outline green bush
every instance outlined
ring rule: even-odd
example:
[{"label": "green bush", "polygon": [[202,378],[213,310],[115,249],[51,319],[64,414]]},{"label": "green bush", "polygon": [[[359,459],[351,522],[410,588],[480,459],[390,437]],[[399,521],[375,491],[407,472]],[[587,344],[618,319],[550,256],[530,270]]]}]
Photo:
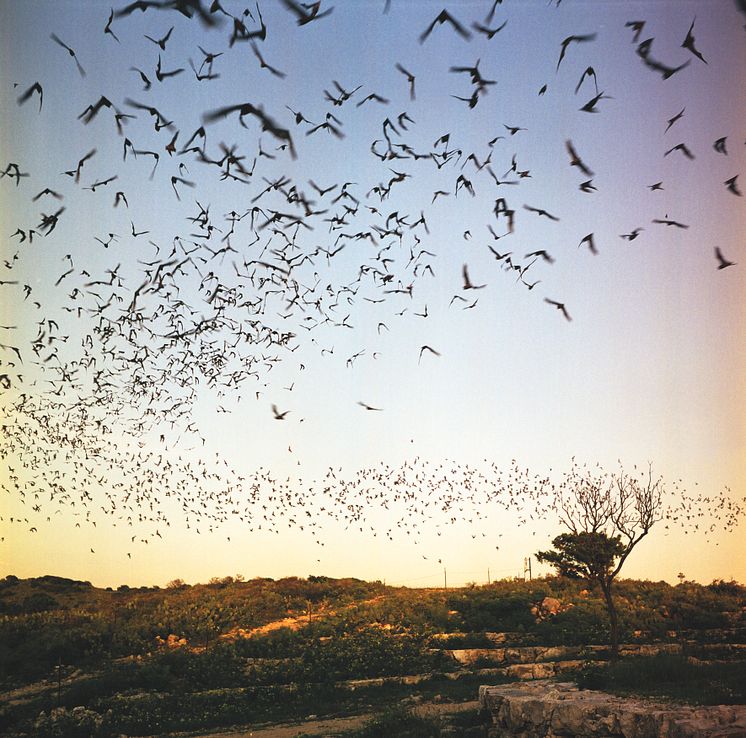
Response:
[{"label": "green bush", "polygon": [[44,592],[38,592],[24,598],[20,610],[25,613],[33,613],[54,610],[59,608],[59,602],[52,596]]},{"label": "green bush", "polygon": [[530,591],[519,593],[502,593],[488,588],[454,596],[448,599],[448,606],[459,613],[459,624],[464,631],[507,631],[530,630],[535,624],[531,611],[532,602],[541,600],[546,594],[545,590]]},{"label": "green bush", "polygon": [[654,656],[627,658],[605,664],[587,665],[576,674],[576,681],[581,688],[596,689],[626,694],[639,694],[657,697],[664,697],[701,704],[744,704],[746,700],[746,662],[740,661],[721,663],[704,663],[690,662],[684,655],[660,653]]},{"label": "green bush", "polygon": [[608,615],[602,603],[590,601],[586,601],[546,619],[535,625],[535,630],[541,643],[547,645],[576,645],[599,644],[607,643],[609,638]]},{"label": "green bush", "polygon": [[285,658],[293,656],[302,649],[311,636],[311,626],[295,632],[289,628],[280,628],[261,635],[256,635],[249,638],[241,638],[235,641],[235,648],[240,655],[250,658]]},{"label": "green bush", "polygon": [[105,736],[110,734],[108,730],[104,725],[105,721],[103,716],[96,712],[82,707],[76,707],[69,709],[62,707],[52,709],[48,715],[42,711],[34,723],[34,734],[42,738],[94,738],[98,736]]},{"label": "green bush", "polygon": [[170,674],[190,689],[209,689],[243,684],[245,663],[237,654],[231,644],[219,644],[202,652],[192,653],[188,649],[178,648],[164,652],[155,657],[154,661],[161,667],[167,669]]},{"label": "green bush", "polygon": [[378,628],[368,628],[351,634],[324,642],[317,641],[311,642],[301,655],[307,677],[310,681],[327,681],[418,673],[431,670],[447,668],[447,662],[438,654],[431,654],[424,651],[424,637],[409,634],[391,635]]},{"label": "green bush", "polygon": [[707,588],[718,596],[732,598],[735,604],[741,604],[746,603],[746,587],[733,580],[727,581],[721,579],[719,580],[714,580]]}]

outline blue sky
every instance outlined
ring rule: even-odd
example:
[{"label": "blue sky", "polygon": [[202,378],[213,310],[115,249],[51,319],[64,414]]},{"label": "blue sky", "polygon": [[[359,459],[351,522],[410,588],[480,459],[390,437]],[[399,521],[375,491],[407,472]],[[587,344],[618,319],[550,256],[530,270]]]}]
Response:
[{"label": "blue sky", "polygon": [[[302,27],[280,3],[259,3],[267,33],[256,49],[284,78],[262,68],[248,41],[229,44],[233,20],[211,27],[172,11],[149,9],[112,20],[119,43],[104,32],[110,9],[93,2],[2,2],[0,165],[15,163],[29,177],[1,179],[2,281],[3,345],[20,348],[23,365],[7,347],[0,356],[10,383],[0,402],[11,431],[2,443],[10,471],[3,495],[1,569],[20,575],[55,573],[105,584],[204,580],[214,575],[322,574],[436,585],[446,565],[454,583],[522,573],[523,559],[546,545],[560,527],[525,503],[527,519],[490,503],[493,463],[508,476],[512,460],[539,475],[568,469],[572,457],[610,467],[646,465],[691,493],[737,501],[745,496],[744,203],[724,183],[743,171],[746,133],[741,91],[746,65],[743,16],[732,2],[502,2],[488,24],[489,2],[449,2],[446,7],[473,35],[466,41],[445,23],[417,42],[443,4],[355,0]],[[630,560],[624,572],[647,578],[746,578],[741,530],[704,536],[660,527]],[[292,135],[298,159],[251,116],[206,123],[205,157],[216,162],[231,146],[251,175],[239,183],[182,148],[211,110],[251,102]],[[413,500],[400,500],[390,485],[378,498],[360,492],[367,467],[407,468],[416,459]],[[475,497],[451,474],[455,508],[431,491],[443,464],[485,474]],[[306,224],[283,228],[244,216],[228,239],[230,213],[247,214],[254,207],[301,215]],[[84,125],[81,113],[103,95],[125,114],[121,135],[108,108]],[[321,212],[311,215],[269,185],[285,178]],[[650,37],[649,58],[682,69],[667,79],[645,66],[636,48]],[[296,122],[291,109],[316,124],[336,115],[344,139]],[[470,74],[448,71],[475,65],[488,84],[472,109]],[[259,30],[257,7],[224,2],[223,8]],[[546,251],[521,275],[496,260],[489,246],[527,268],[531,252]],[[156,107],[174,124],[157,132],[152,117],[126,100]],[[201,48],[216,55],[213,79],[198,81]],[[493,211],[498,197],[516,214],[513,234]],[[35,94],[21,106],[16,99],[38,80],[45,91],[41,112]],[[55,230],[44,237],[40,217],[65,206]],[[594,175],[569,166],[568,139]],[[693,21],[695,42],[706,63],[681,46]],[[158,167],[150,154],[122,157],[125,137],[139,150],[159,153]],[[94,148],[76,183],[65,172]],[[155,75],[159,53],[163,70],[186,70],[159,83]],[[388,135],[401,158],[379,160]],[[471,27],[475,22],[501,29],[491,40]],[[397,63],[417,76],[415,100]],[[289,496],[282,503],[271,489],[288,479]],[[604,93],[594,114],[579,109],[598,93]],[[86,77],[52,35],[74,49]],[[558,68],[563,39],[596,34],[588,41],[569,42]],[[637,43],[627,21],[646,21]],[[449,150],[448,161],[411,156]],[[736,265],[718,270],[715,248]],[[456,186],[460,175],[472,182],[475,196]],[[47,186],[65,197],[32,198]],[[579,245],[592,232],[598,255]],[[570,322],[544,298],[566,304]],[[335,106],[336,83],[351,96]],[[42,431],[52,417],[66,433]],[[464,264],[472,283],[484,288],[464,290]],[[399,217],[401,236],[384,231]],[[361,101],[374,92],[390,102]],[[725,136],[727,155],[712,147]],[[169,335],[201,327],[174,342]],[[148,91],[133,66],[149,76]],[[165,150],[177,130],[176,152]]]}]

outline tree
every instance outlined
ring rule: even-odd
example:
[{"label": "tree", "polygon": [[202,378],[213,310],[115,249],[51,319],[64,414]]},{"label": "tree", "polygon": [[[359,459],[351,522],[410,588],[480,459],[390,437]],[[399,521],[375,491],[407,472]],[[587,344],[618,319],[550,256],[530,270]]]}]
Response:
[{"label": "tree", "polygon": [[599,469],[595,471],[574,465],[564,482],[556,489],[555,508],[562,523],[569,531],[556,537],[552,542],[555,550],[536,553],[537,560],[553,565],[561,576],[580,577],[600,586],[609,617],[611,657],[617,659],[619,650],[618,619],[612,591],[613,583],[633,549],[650,531],[654,524],[664,518],[663,501],[664,486],[661,478],[654,479],[651,465],[645,474],[632,475],[622,472],[611,474]]}]

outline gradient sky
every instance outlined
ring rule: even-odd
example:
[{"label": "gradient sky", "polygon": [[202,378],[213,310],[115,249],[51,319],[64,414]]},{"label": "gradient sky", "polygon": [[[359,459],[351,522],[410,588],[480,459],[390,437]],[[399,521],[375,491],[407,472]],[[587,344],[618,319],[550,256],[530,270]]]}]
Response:
[{"label": "gradient sky", "polygon": [[[447,511],[431,485],[460,464],[493,480],[492,464],[507,473],[513,461],[537,475],[562,473],[574,458],[610,468],[652,465],[670,490],[740,501],[746,494],[746,320],[744,199],[728,192],[724,181],[745,171],[746,18],[731,0],[590,3],[503,0],[487,26],[507,25],[490,39],[476,32],[466,41],[445,24],[417,43],[443,3],[377,0],[339,1],[331,14],[301,27],[280,2],[259,3],[267,31],[259,52],[284,78],[262,69],[248,42],[229,45],[232,20],[212,29],[172,11],[134,12],[111,23],[120,43],[103,32],[110,10],[95,2],[0,2],[0,166],[16,163],[28,178],[0,178],[0,302],[3,344],[21,350],[0,349],[9,383],[0,400],[4,425],[0,574],[70,576],[103,585],[162,584],[178,576],[191,583],[238,572],[247,577],[321,574],[436,587],[446,567],[450,584],[523,574],[523,562],[561,531],[555,519],[509,512],[467,489],[450,473],[455,503]],[[429,229],[403,227],[404,237],[351,241],[331,258],[320,252],[292,273],[315,297],[356,281],[362,264],[382,269],[377,253],[390,244],[392,287],[405,277],[413,282],[412,296],[375,291],[372,280],[326,304],[330,321],[307,331],[307,315],[267,298],[264,323],[294,336],[286,347],[239,344],[242,357],[255,357],[257,373],[237,386],[197,384],[187,413],[176,418],[162,410],[186,397],[191,368],[164,378],[154,416],[130,397],[118,376],[110,403],[96,408],[104,456],[71,441],[51,449],[18,408],[23,397],[63,423],[107,358],[84,371],[78,364],[100,319],[90,308],[105,302],[84,286],[115,271],[121,303],[103,313],[115,320],[145,278],[147,263],[167,260],[176,236],[192,244],[199,201],[221,232],[208,243],[217,251],[231,211],[292,207],[277,191],[253,200],[278,177],[287,177],[326,213],[296,235],[295,254],[334,250],[338,234],[324,220],[342,209],[331,201],[345,181],[361,205],[343,232],[364,231],[396,211],[411,225],[424,213]],[[746,579],[743,527],[706,536],[658,526],[629,559],[624,575],[652,579]],[[164,149],[177,129],[179,151],[210,109],[251,101],[292,134],[297,160],[251,117],[242,129],[235,115],[207,126],[206,154],[217,160],[221,141],[256,166],[248,184],[226,180],[191,153],[171,156]],[[139,502],[124,493],[150,469],[171,464],[192,489],[219,518],[224,491],[246,515],[197,524],[177,491],[164,488]],[[335,495],[326,470],[351,486],[365,467],[407,470],[414,459],[421,473],[410,501]],[[246,218],[229,242],[235,251],[197,263],[202,278],[235,285],[243,260],[271,259],[266,228],[256,245]],[[405,112],[414,121],[391,138],[426,154],[446,132],[455,156],[439,170],[431,160],[378,160],[370,144],[384,139],[382,123]],[[643,65],[627,22],[645,20],[639,41],[654,37],[649,57],[681,70],[667,79]],[[528,253],[545,248],[555,262],[536,261],[524,274],[531,291],[489,253],[488,244],[526,266]],[[180,298],[199,315],[210,314],[194,267],[179,278]],[[466,26],[485,21],[493,2],[451,2],[446,8]],[[121,136],[106,108],[86,126],[78,116],[103,95],[127,115]],[[287,106],[319,124],[330,111],[343,121],[344,140],[296,123]],[[448,70],[477,63],[483,78],[496,81],[470,110],[470,75]],[[466,158],[472,153],[506,181],[513,157],[530,176],[500,187]],[[250,485],[265,473],[287,486],[296,507],[279,506],[266,479],[257,493]],[[196,81],[188,60],[201,64],[200,47],[215,54],[215,80]],[[567,139],[593,172],[594,193],[579,191],[585,176],[569,163]],[[125,103],[126,98],[157,107],[175,126],[156,133],[150,115]],[[579,109],[595,95],[593,78],[577,83],[591,65],[604,96],[594,114]],[[492,212],[500,196],[516,211],[514,234]],[[371,188],[391,180],[393,170],[410,174],[382,201]],[[160,153],[156,175],[151,157],[121,157],[125,135],[137,149]],[[354,96],[337,107],[324,98],[335,80]],[[248,29],[258,29],[256,6],[223,2],[234,17],[249,7]],[[41,216],[66,207],[48,237],[37,231]],[[16,99],[37,80],[45,91],[41,112],[36,94],[21,106]],[[64,173],[95,147],[77,184]],[[681,46],[693,21],[696,44],[706,63]],[[158,83],[154,75],[159,51],[164,69],[186,71]],[[570,44],[557,69],[563,39],[588,33],[595,39]],[[414,279],[409,249],[429,251]],[[60,366],[77,366],[81,383],[61,381]],[[396,62],[417,75],[414,101]],[[473,182],[476,196],[454,191],[459,174]],[[53,33],[76,51],[84,78],[67,52],[49,37]],[[543,298],[564,302],[573,321],[568,321]],[[173,194],[172,174],[196,184]],[[164,52],[143,35],[161,38],[174,26]],[[278,515],[260,531],[263,504]],[[68,499],[50,494],[49,480],[65,486]],[[597,256],[577,245],[593,232]],[[31,200],[47,186],[65,197]],[[364,507],[364,521],[353,522],[348,504]],[[464,263],[473,282],[484,289],[463,290]],[[718,270],[715,248],[736,265]],[[373,92],[391,102],[356,105]],[[665,151],[684,142],[695,158]],[[338,188],[322,198],[309,181]],[[115,174],[118,179],[93,191],[84,188]],[[129,207],[113,206],[116,191],[125,192]],[[37,229],[31,244],[12,233]],[[149,309],[172,299],[151,294]],[[146,92],[134,67],[153,80]],[[299,530],[299,515],[319,525]],[[523,208],[544,208],[556,222]],[[727,155],[712,146],[726,136]],[[30,347],[44,331],[40,355]],[[669,218],[688,228],[652,223]],[[157,423],[137,432],[142,417]],[[289,414],[276,421],[271,405]],[[620,237],[642,227],[635,241]],[[424,344],[441,353],[419,355]]]}]

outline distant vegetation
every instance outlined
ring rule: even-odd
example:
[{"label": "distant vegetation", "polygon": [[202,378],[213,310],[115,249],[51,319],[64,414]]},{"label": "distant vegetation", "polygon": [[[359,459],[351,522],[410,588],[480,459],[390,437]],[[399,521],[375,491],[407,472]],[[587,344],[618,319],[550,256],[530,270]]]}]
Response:
[{"label": "distant vegetation", "polygon": [[[372,687],[364,685],[342,700],[335,684],[345,680],[429,673],[421,688],[441,691],[457,687],[444,677],[460,668],[446,649],[495,646],[488,633],[503,632],[506,645],[588,645],[608,642],[608,620],[602,593],[589,590],[584,582],[555,576],[530,582],[518,580],[449,590],[393,588],[378,582],[321,577],[243,580],[229,577],[190,587],[177,580],[166,587],[99,589],[88,583],[51,576],[25,580],[10,576],[0,582],[0,677],[4,691],[22,688],[23,698],[5,701],[0,708],[0,732],[24,731],[33,735],[75,734],[61,727],[67,721],[82,726],[84,735],[138,734],[203,728],[288,717],[287,709],[316,714],[374,699]],[[616,593],[622,642],[688,641],[693,644],[711,641],[746,642],[746,588],[735,582],[718,581],[706,586],[684,581],[675,587],[663,582],[619,580]],[[550,616],[539,607],[547,596],[559,600],[559,610]],[[412,687],[384,686],[377,699]],[[464,682],[475,696],[477,681]]]}]

